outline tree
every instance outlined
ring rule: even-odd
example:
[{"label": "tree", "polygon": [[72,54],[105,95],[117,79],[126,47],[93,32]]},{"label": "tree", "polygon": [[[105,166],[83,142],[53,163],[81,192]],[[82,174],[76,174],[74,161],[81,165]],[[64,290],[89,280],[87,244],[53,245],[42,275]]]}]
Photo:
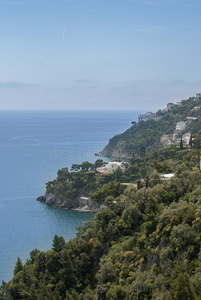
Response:
[{"label": "tree", "polygon": [[[97,229],[98,228],[102,230],[100,231],[106,230],[111,219],[113,219],[115,215],[114,211],[113,211],[107,207],[106,208],[102,208],[99,212],[94,215],[94,223]],[[106,235],[108,235],[107,232]]]},{"label": "tree", "polygon": [[18,257],[14,271],[14,275],[15,275],[24,269],[23,268],[22,260]]},{"label": "tree", "polygon": [[181,136],[180,143],[180,150],[183,150],[183,141]]},{"label": "tree", "polygon": [[194,145],[195,149],[201,149],[201,130],[199,130],[195,137],[194,141]]},{"label": "tree", "polygon": [[91,169],[93,166],[93,164],[87,161],[86,161],[82,163],[81,166],[82,171],[86,172],[90,170],[88,169]]},{"label": "tree", "polygon": [[65,300],[80,300],[80,298],[77,293],[73,290],[72,291],[71,295],[67,290],[66,295],[66,296]]},{"label": "tree", "polygon": [[107,262],[101,266],[99,278],[99,280],[101,283],[102,284],[106,284],[107,282],[111,282],[115,281],[115,280],[117,276],[115,269],[115,268],[114,264],[110,261]]},{"label": "tree", "polygon": [[161,183],[161,178],[159,174],[155,169],[150,175],[149,178],[148,186],[151,187],[155,186],[156,185]]},{"label": "tree", "polygon": [[56,252],[59,252],[64,249],[65,243],[65,241],[63,237],[61,235],[60,237],[56,234],[54,237],[52,246],[52,250]]},{"label": "tree", "polygon": [[48,272],[52,275],[56,274],[57,273],[60,266],[59,261],[60,257],[59,253],[52,250],[51,250],[47,252],[46,253],[46,268]]},{"label": "tree", "polygon": [[189,144],[192,148],[192,134],[191,134],[189,142]]},{"label": "tree", "polygon": [[187,273],[180,273],[178,277],[173,281],[170,292],[170,296],[169,300],[196,300],[197,298],[194,288],[190,281],[189,277]]},{"label": "tree", "polygon": [[76,164],[72,164],[71,169],[71,171],[75,171],[76,172],[80,170],[81,166],[81,165]]},{"label": "tree", "polygon": [[169,162],[165,161],[161,162],[158,162],[155,158],[154,163],[154,165],[157,172],[159,173],[163,173],[167,174],[172,172],[173,171],[172,167]]},{"label": "tree", "polygon": [[97,286],[96,292],[99,300],[105,300],[106,298],[106,294],[108,290],[108,289],[107,285],[103,284],[101,284]]},{"label": "tree", "polygon": [[148,200],[146,204],[144,219],[147,221],[152,221],[155,217],[159,211],[159,205],[157,199],[158,198],[156,198],[152,195],[151,194],[148,198]]},{"label": "tree", "polygon": [[96,200],[96,201],[100,203],[104,202],[107,197],[110,196],[118,197],[120,194],[120,183],[112,182],[108,183],[110,184],[105,184],[102,186],[103,187],[98,189],[93,193],[91,194],[91,198]]},{"label": "tree", "polygon": [[95,169],[99,167],[101,167],[105,165],[104,161],[101,159],[99,159],[95,161]]},{"label": "tree", "polygon": [[115,171],[115,176],[118,181],[119,181],[123,174],[123,173],[120,167],[118,167]]},{"label": "tree", "polygon": [[152,195],[150,195],[146,204],[145,210],[145,214],[143,216],[144,222],[143,226],[147,234],[151,233],[155,228],[156,224],[156,216],[159,212],[159,205],[157,199]]},{"label": "tree", "polygon": [[128,292],[128,291],[125,287],[118,285],[112,285],[106,295],[106,299],[119,300],[123,299],[122,300],[127,298]]},{"label": "tree", "polygon": [[144,187],[143,186],[143,185],[141,180],[139,178],[136,182],[137,184],[137,188],[138,190]]},{"label": "tree", "polygon": [[[54,291],[54,292],[49,289],[44,283],[40,283],[39,286],[39,291],[37,293],[37,298],[36,298],[34,299],[40,300],[61,300],[61,298],[57,290]],[[35,298],[26,298],[29,299],[33,299]]]},{"label": "tree", "polygon": [[63,289],[62,287],[61,291],[62,289],[64,294],[65,293],[66,289],[69,289],[73,288],[74,284],[75,284],[76,280],[74,273],[74,271],[71,260],[70,256],[67,249],[64,249],[61,253],[61,257],[60,264],[61,262],[61,267],[59,271],[59,273],[61,277],[63,285]]},{"label": "tree", "polygon": [[195,152],[196,159],[198,164],[200,163],[201,151],[200,149],[196,149]]}]

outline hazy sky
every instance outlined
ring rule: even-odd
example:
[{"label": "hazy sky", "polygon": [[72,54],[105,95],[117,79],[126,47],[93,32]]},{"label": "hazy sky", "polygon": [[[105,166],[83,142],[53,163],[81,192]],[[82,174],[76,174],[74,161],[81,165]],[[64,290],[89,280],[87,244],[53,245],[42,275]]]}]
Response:
[{"label": "hazy sky", "polygon": [[167,102],[174,102],[193,96],[197,92],[201,92],[201,0],[196,0],[0,0],[0,109],[123,109],[128,110],[145,109],[154,111],[159,108],[164,108]]}]

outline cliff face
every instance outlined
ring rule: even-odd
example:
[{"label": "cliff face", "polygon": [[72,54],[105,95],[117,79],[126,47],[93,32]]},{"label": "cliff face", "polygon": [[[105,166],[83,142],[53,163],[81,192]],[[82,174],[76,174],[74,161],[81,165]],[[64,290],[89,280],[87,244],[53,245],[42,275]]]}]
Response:
[{"label": "cliff face", "polygon": [[91,198],[85,197],[80,197],[78,198],[79,206],[76,208],[73,209],[76,210],[80,212],[92,212],[94,213],[99,211],[101,207],[100,204],[95,201],[90,199]]},{"label": "cliff face", "polygon": [[164,146],[160,137],[169,136],[171,141],[176,128],[176,125],[181,122],[181,123],[186,124],[184,128],[180,127],[179,135],[189,132],[193,134],[198,132],[201,124],[200,111],[201,99],[190,98],[187,100],[182,100],[179,105],[174,105],[166,111],[166,110],[161,111],[160,109],[152,120],[148,118],[146,121],[132,122],[133,125],[130,128],[124,132],[111,138],[105,148],[99,153],[97,155],[110,157],[117,158],[123,158],[142,157],[146,153],[150,153],[163,147]]},{"label": "cliff face", "polygon": [[159,148],[163,146],[160,142],[160,139],[163,134],[167,134],[172,133],[175,127],[178,118],[174,115],[169,114],[158,121],[152,120],[148,121],[144,121],[136,123],[123,133],[115,136],[109,140],[109,142],[101,152],[96,155],[105,156],[116,158],[124,158],[128,159],[134,157],[142,157],[146,153],[150,153]]},{"label": "cliff face", "polygon": [[109,143],[102,151],[96,154],[98,156],[106,157],[117,158],[128,159],[132,158],[133,154],[133,152],[131,151],[124,150],[120,149],[116,148],[118,149],[111,148],[113,147],[110,148]]},{"label": "cliff face", "polygon": [[54,194],[50,193],[49,194],[45,194],[45,196],[41,196],[37,198],[37,201],[39,201],[49,206],[55,207],[58,208],[68,209],[76,207],[78,205],[77,201],[73,202],[68,202],[64,199],[57,197]]},{"label": "cliff face", "polygon": [[84,197],[82,196],[73,201],[72,200],[68,202],[66,199],[59,198],[54,195],[55,194],[50,193],[43,196],[41,196],[37,198],[37,201],[41,202],[49,206],[58,208],[63,209],[71,209],[76,210],[82,212],[92,212],[94,213],[99,211],[100,209],[100,205],[95,201],[94,201],[87,197]]}]

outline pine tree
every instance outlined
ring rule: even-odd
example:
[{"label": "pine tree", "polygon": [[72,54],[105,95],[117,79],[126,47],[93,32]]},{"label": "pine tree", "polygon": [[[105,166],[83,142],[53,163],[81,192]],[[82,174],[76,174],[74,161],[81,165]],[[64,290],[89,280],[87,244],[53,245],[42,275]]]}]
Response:
[{"label": "pine tree", "polygon": [[189,144],[192,148],[192,134],[191,134],[189,142]]},{"label": "pine tree", "polygon": [[173,281],[172,286],[170,293],[170,295],[171,295],[169,299],[172,300],[196,300],[197,298],[194,288],[190,281],[189,277],[187,273],[182,273]]},{"label": "pine tree", "polygon": [[52,250],[56,251],[54,252],[59,252],[64,249],[65,243],[65,241],[63,237],[61,235],[60,237],[56,234],[54,237],[52,246]]},{"label": "pine tree", "polygon": [[22,260],[18,257],[14,271],[14,275],[15,275],[19,272],[23,270],[23,267]]},{"label": "pine tree", "polygon": [[183,150],[183,141],[181,136],[180,143],[180,150]]},{"label": "pine tree", "polygon": [[59,273],[61,279],[59,285],[59,287],[60,293],[64,295],[66,292],[66,290],[72,289],[74,286],[76,282],[76,278],[74,273],[74,269],[72,264],[70,256],[67,249],[64,249],[61,254],[61,261],[60,259],[61,267]]}]

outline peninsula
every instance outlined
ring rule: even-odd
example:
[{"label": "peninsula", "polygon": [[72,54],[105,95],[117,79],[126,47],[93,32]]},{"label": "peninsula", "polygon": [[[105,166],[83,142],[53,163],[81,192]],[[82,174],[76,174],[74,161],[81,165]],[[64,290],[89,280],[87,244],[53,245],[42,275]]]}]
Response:
[{"label": "peninsula", "polygon": [[[112,138],[104,149],[99,155],[113,157],[114,161],[106,164],[102,159],[98,159],[94,164],[86,161],[79,165],[77,164],[72,165],[70,173],[67,167],[58,171],[57,179],[48,182],[46,186],[46,192],[44,196],[40,196],[37,200],[49,206],[65,209],[74,209],[83,212],[97,212],[105,203],[100,199],[97,200],[94,194],[97,190],[100,190],[111,182],[119,182],[122,193],[127,185],[137,185],[137,182],[142,181],[155,167],[154,160],[161,162],[165,160],[171,161],[171,166],[168,168],[170,173],[178,163],[172,160],[184,159],[188,155],[192,145],[193,137],[201,127],[201,94],[197,94],[196,97],[192,97],[187,100],[182,100],[176,103],[168,103],[166,108],[155,113],[148,112],[144,115],[140,115],[138,123],[132,121],[132,126],[127,131]],[[126,158],[128,163],[122,163],[119,158]],[[180,152],[180,147],[181,141],[184,151]]]},{"label": "peninsula", "polygon": [[[197,96],[181,101],[180,105],[172,105],[165,111],[160,111],[156,113],[159,119],[140,120],[124,133],[111,139],[104,151],[108,150],[112,156],[117,156],[114,151],[119,150],[126,157],[130,157],[127,163],[120,163],[119,159],[109,165],[99,158],[94,164],[86,162],[80,165],[73,164],[70,173],[67,169],[59,170],[57,179],[47,183],[46,195],[39,200],[49,205],[56,205],[63,208],[80,208],[80,205],[89,205],[90,200],[93,205],[98,205],[98,212],[94,214],[92,221],[79,228],[77,236],[68,242],[64,241],[63,237],[55,235],[51,250],[44,252],[37,249],[33,250],[24,265],[19,257],[14,270],[13,279],[7,283],[3,282],[0,291],[0,299],[36,300],[77,300],[81,299],[96,300],[118,300],[135,299],[158,300],[201,299],[201,259],[200,241],[201,237],[201,175],[200,168],[201,146],[201,98]],[[106,151],[101,154],[106,156]]]}]

